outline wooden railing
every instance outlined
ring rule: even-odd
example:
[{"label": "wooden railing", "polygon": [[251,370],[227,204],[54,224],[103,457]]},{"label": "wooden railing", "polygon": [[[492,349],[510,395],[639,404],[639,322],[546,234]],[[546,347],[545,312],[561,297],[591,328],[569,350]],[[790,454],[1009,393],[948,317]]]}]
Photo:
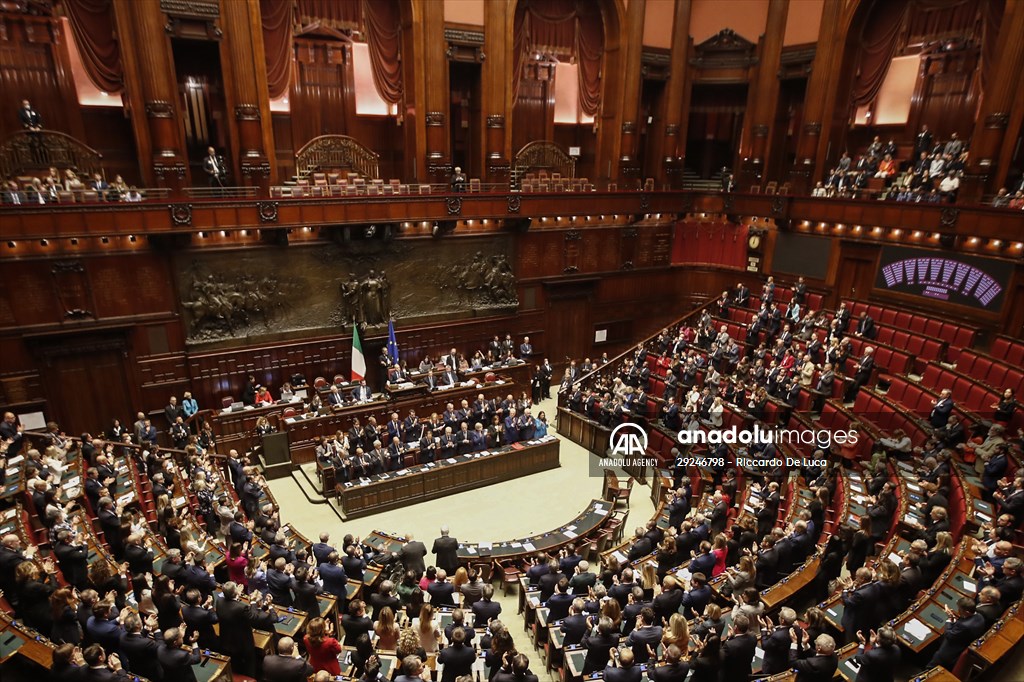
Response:
[{"label": "wooden railing", "polygon": [[102,155],[96,150],[77,139],[64,133],[50,130],[32,131],[18,131],[0,145],[0,177],[14,178],[20,175],[34,175],[54,167],[60,170],[72,169],[80,176],[89,176],[102,170]]},{"label": "wooden railing", "polygon": [[317,171],[347,171],[357,173],[364,179],[379,178],[379,155],[351,137],[343,135],[322,135],[309,141],[295,154],[295,165],[297,177],[304,178]]}]

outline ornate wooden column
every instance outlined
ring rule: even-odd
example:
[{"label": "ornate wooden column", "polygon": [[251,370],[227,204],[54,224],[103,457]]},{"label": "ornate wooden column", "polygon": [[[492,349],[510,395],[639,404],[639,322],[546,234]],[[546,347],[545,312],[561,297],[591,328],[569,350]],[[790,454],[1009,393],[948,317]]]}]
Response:
[{"label": "ornate wooden column", "polygon": [[482,74],[482,107],[485,159],[482,167],[486,170],[485,176],[488,183],[508,182],[512,155],[510,130],[512,111],[510,76],[514,61],[512,56],[514,3],[510,3],[505,0],[485,0],[484,39],[484,60]]},{"label": "ornate wooden column", "polygon": [[1005,170],[999,178],[1000,156],[1013,152],[1006,148],[1014,143],[1014,138],[1007,136],[1014,100],[1021,85],[1021,75],[1024,69],[1024,2],[1008,2],[1006,7],[998,37],[992,71],[986,85],[979,116],[971,142],[968,170],[960,189],[960,200],[977,201],[985,194],[997,192],[999,183],[1005,181]]},{"label": "ornate wooden column", "polygon": [[740,170],[737,180],[738,187],[748,188],[752,185],[760,185],[767,165],[779,91],[779,73],[789,0],[770,0],[766,27],[760,47],[760,56],[754,84],[748,95],[748,109],[751,113],[745,126],[744,144],[740,152],[741,157]]},{"label": "ornate wooden column", "polygon": [[445,51],[446,42],[444,36],[444,3],[427,0],[420,4],[422,12],[421,19],[413,29],[420,33],[417,44],[421,45],[425,79],[424,104],[425,142],[425,167],[428,181],[435,183],[447,182],[451,172],[450,149],[448,118],[449,114],[449,66]]},{"label": "ornate wooden column", "polygon": [[660,145],[662,159],[658,166],[656,187],[667,183],[676,188],[680,187],[685,150],[691,82],[689,62],[691,0],[676,0],[672,39],[670,68],[666,91],[665,125],[663,131],[663,138]]},{"label": "ornate wooden column", "polygon": [[612,175],[617,179],[620,188],[632,187],[642,182],[636,148],[639,123],[638,118],[640,109],[641,87],[641,59],[646,0],[632,0],[627,8],[626,21],[626,44],[624,52],[624,68],[623,95],[619,104],[619,115],[621,119],[621,134],[617,173]]},{"label": "ornate wooden column", "polygon": [[826,119],[826,110],[830,110],[835,98],[834,83],[838,70],[841,66],[845,41],[845,31],[841,28],[842,2],[825,2],[819,30],[819,35],[804,103],[803,123],[799,132],[795,163],[790,171],[789,178],[795,193],[807,193],[820,175],[815,165],[823,129],[827,130]]},{"label": "ornate wooden column", "polygon": [[179,189],[190,184],[187,154],[184,139],[175,70],[169,39],[165,30],[168,21],[161,8],[160,0],[113,0],[121,55],[124,61],[126,87],[140,159],[141,172],[146,184]]},{"label": "ornate wooden column", "polygon": [[220,46],[231,141],[236,158],[232,159],[235,184],[269,187],[271,177],[276,177],[276,161],[272,152],[274,148],[259,0],[221,0],[221,16],[225,34]]}]

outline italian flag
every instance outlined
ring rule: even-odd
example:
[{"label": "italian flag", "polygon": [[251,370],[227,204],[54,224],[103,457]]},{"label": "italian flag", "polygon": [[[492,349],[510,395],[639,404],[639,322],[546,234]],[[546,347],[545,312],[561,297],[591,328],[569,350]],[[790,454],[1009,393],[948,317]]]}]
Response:
[{"label": "italian flag", "polygon": [[366,365],[364,356],[362,350],[358,329],[354,324],[353,326],[353,344],[351,364],[351,381],[355,382],[365,379]]}]

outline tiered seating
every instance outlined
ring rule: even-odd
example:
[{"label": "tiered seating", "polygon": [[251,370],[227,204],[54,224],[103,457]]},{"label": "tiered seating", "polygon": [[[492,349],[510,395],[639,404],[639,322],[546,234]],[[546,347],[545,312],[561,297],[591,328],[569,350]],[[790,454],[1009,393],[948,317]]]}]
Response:
[{"label": "tiered seating", "polygon": [[1013,391],[1018,400],[1024,400],[1024,371],[1021,367],[1022,363],[1013,364],[1000,360],[976,350],[970,349],[963,349],[956,364],[956,370],[961,373],[998,391],[1009,389]]},{"label": "tiered seating", "polygon": [[847,305],[851,312],[853,320],[857,319],[862,312],[866,312],[877,324],[939,340],[948,344],[946,359],[951,362],[956,362],[961,349],[971,347],[976,340],[978,328],[927,316],[858,301],[847,301]]},{"label": "tiered seating", "polygon": [[1005,336],[998,336],[994,340],[990,349],[989,354],[994,358],[1002,361],[1012,366],[1020,366],[1024,365],[1024,342]]},{"label": "tiered seating", "polygon": [[[973,378],[935,363],[929,363],[921,379],[921,384],[935,391],[949,389],[958,407],[977,416],[974,420],[991,415],[995,404],[999,402],[1002,392],[977,381]],[[1024,427],[1024,416],[1018,411],[1010,425],[1011,429]]]}]

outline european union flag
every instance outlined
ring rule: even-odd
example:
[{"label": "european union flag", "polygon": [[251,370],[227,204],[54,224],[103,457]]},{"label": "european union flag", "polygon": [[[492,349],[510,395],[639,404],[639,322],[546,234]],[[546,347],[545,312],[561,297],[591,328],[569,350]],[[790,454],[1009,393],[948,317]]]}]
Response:
[{"label": "european union flag", "polygon": [[387,353],[393,363],[399,363],[399,354],[397,341],[393,321],[393,319],[389,319],[389,325],[387,349]]}]

